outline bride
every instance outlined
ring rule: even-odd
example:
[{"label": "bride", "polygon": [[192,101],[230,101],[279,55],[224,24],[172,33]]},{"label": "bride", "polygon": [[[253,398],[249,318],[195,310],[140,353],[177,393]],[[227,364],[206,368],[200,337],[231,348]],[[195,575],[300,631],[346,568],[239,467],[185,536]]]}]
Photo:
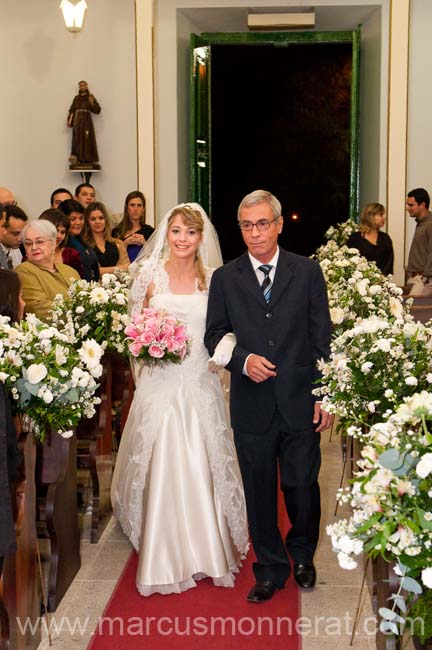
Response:
[{"label": "bride", "polygon": [[111,494],[114,513],[139,555],[136,585],[142,595],[177,593],[196,586],[195,580],[209,576],[217,586],[233,586],[233,577],[247,551],[248,536],[244,495],[235,450],[226,416],[225,403],[218,376],[208,370],[209,357],[203,343],[211,268],[206,267],[209,252],[217,253],[217,265],[222,262],[214,228],[199,204],[180,204],[166,215],[148,242],[140,259],[136,261],[137,274],[131,290],[131,310],[133,316],[147,306],[168,311],[185,324],[192,342],[190,353],[181,364],[161,364],[150,368],[137,361],[135,395],[122,437],[112,483]]}]

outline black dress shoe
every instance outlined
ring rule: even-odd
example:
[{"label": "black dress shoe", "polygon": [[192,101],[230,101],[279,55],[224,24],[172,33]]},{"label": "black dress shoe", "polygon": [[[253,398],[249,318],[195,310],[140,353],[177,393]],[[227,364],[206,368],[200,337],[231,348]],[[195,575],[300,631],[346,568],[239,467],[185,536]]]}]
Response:
[{"label": "black dress shoe", "polygon": [[258,603],[266,601],[272,598],[275,592],[279,587],[270,581],[268,580],[263,582],[257,582],[247,595],[247,599],[249,602]]},{"label": "black dress shoe", "polygon": [[306,563],[304,564],[300,563],[294,565],[294,578],[296,582],[300,587],[305,589],[309,589],[315,586],[316,580],[316,571],[314,565],[311,563]]}]

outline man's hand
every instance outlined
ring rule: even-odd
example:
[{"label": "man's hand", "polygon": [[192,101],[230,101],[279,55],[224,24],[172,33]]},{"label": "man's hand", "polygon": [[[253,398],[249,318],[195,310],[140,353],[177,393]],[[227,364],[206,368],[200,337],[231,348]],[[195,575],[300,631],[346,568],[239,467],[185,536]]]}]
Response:
[{"label": "man's hand", "polygon": [[260,383],[276,375],[275,369],[277,367],[264,357],[256,354],[251,354],[247,360],[246,365],[246,370],[248,377],[256,383]]},{"label": "man's hand", "polygon": [[334,418],[334,415],[329,413],[321,408],[321,402],[316,402],[314,407],[314,411],[313,424],[320,424],[316,428],[316,432],[321,432],[328,428],[332,426]]}]

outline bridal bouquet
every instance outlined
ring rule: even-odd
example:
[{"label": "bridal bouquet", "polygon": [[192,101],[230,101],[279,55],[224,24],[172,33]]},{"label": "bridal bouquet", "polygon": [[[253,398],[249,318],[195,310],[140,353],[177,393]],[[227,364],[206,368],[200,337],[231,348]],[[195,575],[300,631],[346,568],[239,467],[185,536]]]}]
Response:
[{"label": "bridal bouquet", "polygon": [[89,339],[83,340],[75,348],[75,341],[70,341],[70,336],[38,320],[32,313],[20,325],[10,325],[8,317],[0,316],[0,378],[12,396],[17,412],[31,420],[34,434],[42,443],[48,427],[66,438],[72,435],[72,429],[83,417],[90,418],[95,414],[94,406],[101,401],[95,394],[98,384],[96,380],[103,373],[100,361],[103,351],[96,341]]},{"label": "bridal bouquet", "polygon": [[163,310],[145,308],[140,314],[136,315],[125,329],[125,334],[130,341],[128,345],[131,356],[142,359],[153,365],[157,362],[168,362],[181,363],[190,349],[190,340],[185,326],[172,315]]}]

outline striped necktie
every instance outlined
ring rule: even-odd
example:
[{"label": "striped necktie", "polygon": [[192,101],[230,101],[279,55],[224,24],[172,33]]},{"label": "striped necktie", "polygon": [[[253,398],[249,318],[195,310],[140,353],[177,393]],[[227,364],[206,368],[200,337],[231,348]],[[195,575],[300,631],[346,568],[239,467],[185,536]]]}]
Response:
[{"label": "striped necktie", "polygon": [[263,290],[264,297],[267,303],[269,302],[271,294],[272,282],[270,278],[270,272],[273,265],[265,264],[258,267],[258,268],[265,276],[261,286],[262,292]]}]

